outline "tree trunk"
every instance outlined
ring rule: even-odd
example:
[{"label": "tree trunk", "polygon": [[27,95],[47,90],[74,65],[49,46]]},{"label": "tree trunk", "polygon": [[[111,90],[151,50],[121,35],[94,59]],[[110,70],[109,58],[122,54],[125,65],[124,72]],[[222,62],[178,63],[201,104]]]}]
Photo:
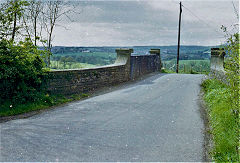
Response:
[{"label": "tree trunk", "polygon": [[12,35],[12,41],[14,41],[15,36],[16,32],[16,28],[17,16],[17,11],[15,11],[14,14],[14,21]]},{"label": "tree trunk", "polygon": [[34,44],[36,47],[37,42],[37,38],[36,40],[37,36],[37,17],[35,17],[34,20]]}]

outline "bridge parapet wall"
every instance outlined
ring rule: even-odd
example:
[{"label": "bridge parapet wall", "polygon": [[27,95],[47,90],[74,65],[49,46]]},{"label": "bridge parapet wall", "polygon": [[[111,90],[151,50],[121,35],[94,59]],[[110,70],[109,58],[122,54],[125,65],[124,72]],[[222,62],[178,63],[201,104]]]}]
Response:
[{"label": "bridge parapet wall", "polygon": [[130,65],[131,70],[130,74],[130,78],[134,80],[135,79],[139,77],[152,72],[159,71],[161,70],[161,64],[160,53],[160,49],[152,49],[148,52],[150,52],[150,55],[133,55],[131,56]]},{"label": "bridge parapet wall", "polygon": [[[60,94],[67,95],[83,93],[91,92],[98,89],[105,87],[116,85],[136,78],[142,75],[153,72],[159,70],[161,66],[159,65],[160,61],[160,49],[159,54],[153,53],[150,55],[138,56],[130,56],[134,49],[116,49],[117,57],[115,63],[111,65],[104,66],[92,68],[81,69],[59,70],[50,71],[46,77],[47,87],[48,92],[52,94]],[[136,67],[141,70],[139,74],[136,70],[135,72]]]}]

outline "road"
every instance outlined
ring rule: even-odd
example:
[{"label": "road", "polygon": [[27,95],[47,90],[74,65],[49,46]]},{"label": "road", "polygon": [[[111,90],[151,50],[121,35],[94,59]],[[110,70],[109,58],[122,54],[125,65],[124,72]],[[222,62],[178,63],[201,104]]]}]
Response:
[{"label": "road", "polygon": [[200,85],[203,75],[178,74],[156,74],[143,80],[129,84],[113,91],[84,100],[71,103],[42,113],[28,118],[9,121],[0,124],[1,129],[0,154],[0,161],[173,161],[204,161],[204,124],[200,114],[199,99]]}]

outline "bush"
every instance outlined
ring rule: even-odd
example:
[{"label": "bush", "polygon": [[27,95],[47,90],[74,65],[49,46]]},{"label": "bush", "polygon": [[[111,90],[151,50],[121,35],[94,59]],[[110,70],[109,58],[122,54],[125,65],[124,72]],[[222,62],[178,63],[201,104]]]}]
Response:
[{"label": "bush", "polygon": [[20,42],[16,45],[13,44],[13,42],[5,40],[0,40],[0,92],[1,90],[0,98],[0,102],[8,100],[14,103],[24,103],[27,101],[34,101],[41,94],[42,88],[42,82],[41,78],[44,73],[43,66],[44,68],[44,63],[41,54],[43,51],[38,50],[32,43],[27,40],[24,42]]},{"label": "bush", "polygon": [[239,37],[239,33],[234,33],[236,34],[230,35],[228,37],[227,42],[225,47],[224,47],[227,51],[228,53],[225,64],[225,70],[227,71],[226,75],[228,80],[231,93],[231,99],[230,99],[233,105],[232,111],[233,110],[237,118],[239,115],[239,109],[240,107],[239,102],[239,98],[240,74],[240,69],[239,65],[240,63],[239,56],[240,58]]}]

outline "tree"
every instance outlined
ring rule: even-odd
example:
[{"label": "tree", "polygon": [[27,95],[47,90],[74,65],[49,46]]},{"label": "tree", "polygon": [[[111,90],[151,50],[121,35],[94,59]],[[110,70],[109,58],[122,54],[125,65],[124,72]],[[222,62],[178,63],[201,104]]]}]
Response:
[{"label": "tree", "polygon": [[74,12],[74,8],[77,7],[65,1],[59,0],[52,1],[50,0],[51,1],[47,1],[44,3],[43,16],[43,20],[44,28],[47,34],[46,45],[47,51],[49,52],[48,55],[48,67],[50,67],[50,59],[52,47],[53,34],[55,26],[58,26],[57,21],[61,19],[60,18],[64,16],[68,18],[71,22],[72,21],[70,17],[68,15],[69,13]]},{"label": "tree", "polygon": [[67,57],[63,56],[65,57],[61,57],[60,62],[64,63],[63,64],[63,65],[64,70],[66,65],[67,59],[66,61]]},{"label": "tree", "polygon": [[[23,18],[23,22],[24,24],[25,30],[29,39],[33,42],[36,47],[37,45],[37,41],[40,40],[43,26],[42,25],[42,18],[43,2],[39,0],[30,0],[29,3],[29,4],[26,8],[24,14],[22,18]],[[39,27],[40,29],[37,28]]]},{"label": "tree", "polygon": [[45,52],[38,49],[30,40],[33,38],[29,37],[25,38],[25,34],[22,30],[23,28],[22,19],[27,7],[30,4],[24,0],[8,0],[0,4],[0,64],[0,102],[1,104],[9,101],[13,104],[19,103],[23,103],[36,100],[39,94],[43,93],[42,90],[42,81],[41,77],[44,72],[44,63],[42,57]]},{"label": "tree", "polygon": [[7,0],[6,2],[1,4],[0,11],[0,39],[9,39],[10,36],[11,41],[15,41],[16,35],[19,34],[19,30],[20,30],[22,26],[21,25],[20,20],[22,16],[24,11],[24,7],[28,5],[27,1],[21,0]]},{"label": "tree", "polygon": [[69,64],[69,68],[71,68],[72,63],[75,62],[74,58],[70,56],[66,58],[66,62]]},{"label": "tree", "polygon": [[240,50],[239,35],[240,35],[238,32],[233,34],[229,33],[226,27],[222,26],[222,28],[226,35],[227,39],[226,43],[224,47],[227,52],[227,55],[225,63],[225,69],[227,72],[227,76],[229,83],[229,85],[231,89],[232,97],[233,111],[236,117],[239,116],[239,87],[240,83],[239,79],[240,75],[240,68],[239,64],[240,64],[239,60],[240,56]]}]

